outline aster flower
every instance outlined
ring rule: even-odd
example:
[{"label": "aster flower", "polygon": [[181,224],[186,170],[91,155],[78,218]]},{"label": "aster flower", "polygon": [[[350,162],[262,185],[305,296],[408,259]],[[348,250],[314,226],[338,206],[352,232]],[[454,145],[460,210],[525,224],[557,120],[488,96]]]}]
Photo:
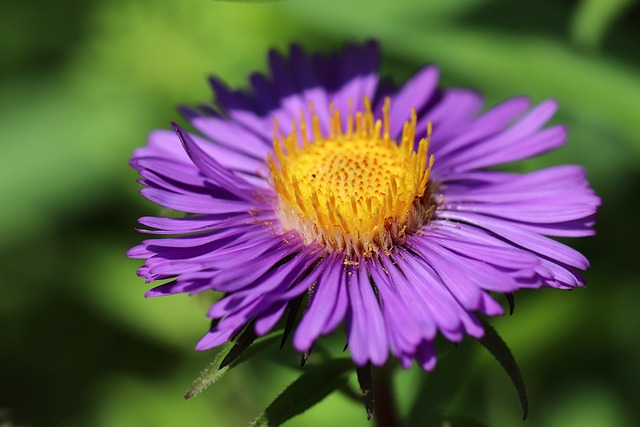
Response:
[{"label": "aster flower", "polygon": [[580,271],[588,268],[588,260],[578,252],[546,236],[590,236],[599,199],[589,187],[582,167],[557,166],[522,175],[488,169],[555,149],[565,144],[567,130],[562,126],[543,127],[556,111],[557,103],[551,99],[534,106],[526,97],[515,97],[485,111],[480,94],[461,88],[438,89],[438,68],[426,66],[397,90],[379,83],[377,44],[370,42],[330,56],[308,56],[294,45],[287,60],[274,52],[269,54],[270,75],[253,74],[248,92],[233,91],[211,78],[218,108],[182,109],[196,133],[190,133],[174,123],[173,130],[153,131],[146,146],[135,150],[131,164],[141,173],[142,195],[159,205],[190,214],[179,218],[141,217],[146,233],[175,236],[149,239],[127,252],[130,257],[147,259],[137,273],[148,281],[166,280],[148,292],[147,297],[215,290],[225,295],[207,311],[213,325],[195,347],[201,351],[225,343],[249,325],[259,337],[274,328],[289,307],[295,312],[306,294],[309,302],[293,332],[293,345],[299,352],[308,352],[316,340],[344,324],[351,356],[357,366],[385,364],[390,352],[406,369],[414,360],[427,371],[434,367],[436,359],[433,342],[438,333],[453,342],[484,335],[476,313],[492,316],[504,313],[492,294],[546,286],[568,290],[584,284]]}]

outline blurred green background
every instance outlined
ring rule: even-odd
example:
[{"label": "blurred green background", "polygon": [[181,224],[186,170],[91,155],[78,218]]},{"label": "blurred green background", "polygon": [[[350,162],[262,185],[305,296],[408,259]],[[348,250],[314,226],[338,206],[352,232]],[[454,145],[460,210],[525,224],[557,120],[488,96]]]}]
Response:
[{"label": "blurred green background", "polygon": [[[134,275],[140,261],[125,259],[125,251],[143,238],[134,232],[137,217],[161,212],[138,195],[137,174],[126,165],[132,149],[145,143],[147,133],[179,118],[174,107],[211,101],[205,78],[209,74],[219,75],[231,85],[242,87],[251,70],[265,70],[268,48],[285,49],[294,40],[310,50],[330,51],[350,41],[378,38],[383,50],[383,73],[400,83],[426,62],[440,64],[443,84],[472,87],[485,93],[489,106],[515,94],[529,94],[536,100],[559,98],[561,109],[554,120],[570,126],[570,145],[557,152],[523,163],[522,170],[561,163],[584,164],[593,186],[603,198],[596,237],[570,242],[592,260],[587,288],[569,292],[548,289],[517,294],[515,315],[492,321],[518,359],[531,398],[530,418],[522,425],[518,399],[506,375],[478,344],[469,341],[441,357],[433,375],[414,369],[399,375],[396,385],[401,412],[411,414],[411,425],[424,425],[420,412],[428,406],[480,420],[490,426],[640,426],[640,327],[637,246],[640,239],[638,190],[640,178],[640,5],[632,0],[542,0],[523,2],[503,0],[403,0],[374,2],[369,0],[295,0],[272,3],[227,3],[210,0],[66,0],[33,3],[5,0],[0,17],[0,346],[0,420],[26,426],[246,426],[299,372],[290,347],[239,367],[206,392],[186,402],[181,394],[213,356],[193,351],[196,340],[208,329],[204,300],[180,296],[148,300],[142,297],[148,286]],[[368,425],[362,406],[336,393],[288,424],[292,426]]]}]

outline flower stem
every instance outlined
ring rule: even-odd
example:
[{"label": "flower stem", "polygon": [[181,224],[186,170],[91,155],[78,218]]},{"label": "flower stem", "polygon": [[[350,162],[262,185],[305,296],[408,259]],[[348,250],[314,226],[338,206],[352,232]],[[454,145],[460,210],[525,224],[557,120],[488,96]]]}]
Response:
[{"label": "flower stem", "polygon": [[373,377],[374,387],[374,413],[373,417],[376,427],[398,427],[397,413],[393,385],[392,368],[388,362],[385,366],[375,369]]}]

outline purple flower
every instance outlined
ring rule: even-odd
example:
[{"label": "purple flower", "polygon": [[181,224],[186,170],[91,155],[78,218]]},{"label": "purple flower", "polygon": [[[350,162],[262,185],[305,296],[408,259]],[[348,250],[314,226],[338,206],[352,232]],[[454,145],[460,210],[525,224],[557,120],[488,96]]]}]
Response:
[{"label": "purple flower", "polygon": [[543,127],[556,111],[557,103],[551,99],[534,106],[524,97],[513,98],[484,112],[481,95],[463,88],[438,89],[438,68],[424,67],[398,90],[379,83],[377,44],[370,42],[331,56],[307,56],[294,45],[287,60],[273,51],[269,56],[270,75],[252,74],[248,92],[231,91],[216,79],[210,79],[219,108],[182,109],[198,135],[173,125],[174,131],[160,130],[151,133],[147,146],[135,150],[131,164],[140,172],[143,196],[162,206],[190,214],[179,218],[141,217],[145,233],[176,236],[146,240],[128,252],[129,257],[147,259],[137,273],[148,281],[166,280],[148,292],[147,296],[216,291],[225,294],[206,314],[215,321],[196,347],[200,351],[225,343],[250,324],[260,336],[272,330],[290,305],[297,305],[308,294],[308,305],[293,333],[293,346],[300,352],[308,351],[317,339],[344,324],[352,358],[358,366],[384,364],[390,351],[406,368],[415,360],[427,371],[435,367],[434,341],[438,333],[457,343],[467,334],[479,339],[484,331],[474,312],[494,317],[504,311],[491,294],[545,286],[569,290],[584,283],[579,271],[588,268],[588,260],[578,252],[545,236],[592,236],[595,212],[600,201],[588,185],[580,166],[557,166],[522,175],[488,169],[555,149],[565,144],[567,130],[562,126]]}]

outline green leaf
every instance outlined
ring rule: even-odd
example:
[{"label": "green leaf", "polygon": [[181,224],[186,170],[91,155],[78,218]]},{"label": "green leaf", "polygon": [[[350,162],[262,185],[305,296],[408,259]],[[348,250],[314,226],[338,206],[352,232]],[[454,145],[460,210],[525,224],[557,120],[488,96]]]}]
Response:
[{"label": "green leaf", "polygon": [[372,368],[371,363],[369,363],[363,367],[357,367],[356,369],[358,382],[362,393],[363,401],[367,415],[367,419],[369,420],[372,418],[373,412],[374,392],[373,387]]},{"label": "green leaf", "polygon": [[245,350],[251,346],[258,337],[255,331],[255,321],[253,321],[247,325],[244,330],[239,337],[234,345],[220,364],[218,369],[222,369],[227,366],[234,362],[237,358],[243,354]]},{"label": "green leaf", "polygon": [[480,318],[485,331],[484,337],[478,340],[494,357],[498,361],[510,378],[516,389],[523,411],[523,419],[526,419],[528,414],[528,402],[525,385],[515,359],[507,345],[498,334],[496,330],[484,320]]},{"label": "green leaf", "polygon": [[515,308],[515,299],[513,293],[505,293],[505,298],[506,298],[509,305],[509,314],[512,316]]},{"label": "green leaf", "polygon": [[225,364],[221,367],[223,361],[233,352],[237,351],[238,345],[231,342],[227,342],[216,355],[213,360],[191,385],[184,395],[184,399],[190,399],[203,391],[210,385],[216,382],[227,372],[270,346],[275,345],[280,338],[281,331],[276,331],[258,340],[241,353],[235,354],[233,360]]},{"label": "green leaf", "polygon": [[274,427],[282,424],[295,416],[300,414],[322,400],[333,391],[342,386],[347,381],[347,373],[353,369],[354,365],[350,358],[341,358],[332,360],[317,366],[307,368],[304,373],[286,388],[266,409],[261,415],[252,422],[251,427]]},{"label": "green leaf", "polygon": [[[443,419],[444,414],[459,413],[466,408],[458,403],[466,404],[465,397],[465,392],[470,385],[469,370],[460,368],[472,365],[473,344],[469,339],[455,345],[443,339],[435,345],[438,350],[438,367],[426,375],[422,372],[414,373],[419,379],[415,392],[409,394],[404,398],[411,402],[408,410],[407,425],[429,425],[439,426]],[[478,399],[473,397],[473,403],[477,403]],[[398,387],[399,392],[403,391]]]},{"label": "green leaf", "polygon": [[305,297],[305,294],[303,294],[298,297],[290,301],[287,308],[287,315],[281,342],[280,344],[280,348],[283,348],[285,344],[287,339],[294,327],[298,314],[300,306],[302,302]]}]

